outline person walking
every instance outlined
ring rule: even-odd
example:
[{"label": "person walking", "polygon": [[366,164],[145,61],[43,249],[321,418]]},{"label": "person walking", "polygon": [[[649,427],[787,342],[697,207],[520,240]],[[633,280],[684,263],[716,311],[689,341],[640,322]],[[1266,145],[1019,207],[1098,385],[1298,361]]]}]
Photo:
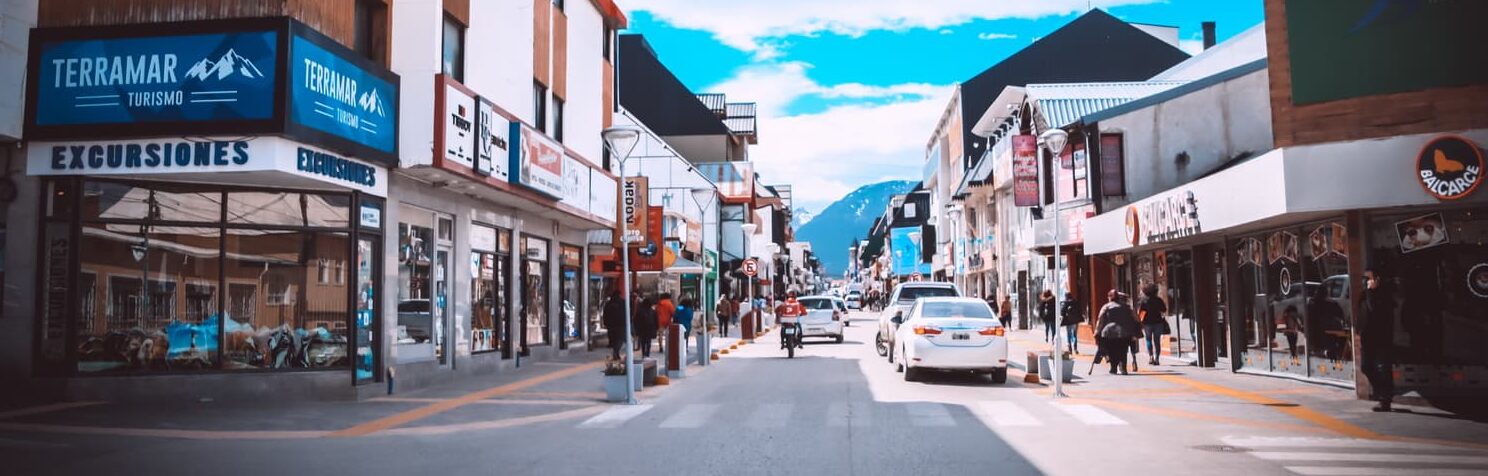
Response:
[{"label": "person walking", "polygon": [[625,335],[625,325],[626,317],[624,311],[624,299],[618,289],[613,289],[603,308],[602,317],[603,323],[606,329],[610,347],[612,351],[612,357],[617,360],[621,358],[622,352],[626,342]]},{"label": "person walking", "polygon": [[1096,323],[1096,331],[1100,352],[1104,354],[1110,363],[1109,373],[1114,374],[1119,372],[1124,375],[1129,373],[1126,368],[1127,354],[1127,349],[1134,336],[1130,331],[1138,326],[1131,309],[1127,304],[1125,295],[1112,288],[1108,293],[1108,303],[1101,308]]},{"label": "person walking", "polygon": [[1073,354],[1079,354],[1078,347],[1078,326],[1084,321],[1083,312],[1083,307],[1075,298],[1073,294],[1066,292],[1065,294],[1060,313],[1061,317],[1060,326],[1064,328],[1068,345]]},{"label": "person walking", "polygon": [[670,331],[676,311],[676,307],[669,292],[662,292],[654,306],[658,329],[660,352],[667,353],[667,338]]},{"label": "person walking", "polygon": [[1044,290],[1040,295],[1037,310],[1037,316],[1045,329],[1045,337],[1047,342],[1052,344],[1057,334],[1057,327],[1055,323],[1054,294],[1049,290]]},{"label": "person walking", "polygon": [[689,346],[690,335],[694,326],[695,311],[694,302],[691,297],[684,297],[675,310],[674,321],[682,326],[682,334],[680,340],[681,345],[685,348]]},{"label": "person walking", "polygon": [[639,344],[643,358],[649,358],[653,341],[657,338],[658,324],[656,312],[654,308],[656,301],[649,297],[644,297],[634,312],[632,318],[632,327],[635,339]]},{"label": "person walking", "polygon": [[1160,356],[1162,352],[1162,340],[1168,329],[1165,316],[1168,310],[1166,303],[1160,298],[1157,285],[1150,285],[1143,289],[1143,298],[1139,306],[1138,314],[1144,331],[1149,359],[1148,363],[1155,366],[1160,364]]},{"label": "person walking", "polygon": [[1005,295],[1004,296],[999,307],[999,319],[1005,329],[1010,330],[1012,322],[1012,305],[1009,297]]},{"label": "person walking", "polygon": [[1371,388],[1371,397],[1378,402],[1372,410],[1376,412],[1391,412],[1394,389],[1393,375],[1395,319],[1395,306],[1394,287],[1373,268],[1365,270],[1365,286],[1363,299],[1364,317],[1361,345],[1363,370]]},{"label": "person walking", "polygon": [[728,326],[731,318],[731,298],[727,295],[722,295],[719,300],[715,312],[717,317],[719,333],[719,337],[726,337]]}]

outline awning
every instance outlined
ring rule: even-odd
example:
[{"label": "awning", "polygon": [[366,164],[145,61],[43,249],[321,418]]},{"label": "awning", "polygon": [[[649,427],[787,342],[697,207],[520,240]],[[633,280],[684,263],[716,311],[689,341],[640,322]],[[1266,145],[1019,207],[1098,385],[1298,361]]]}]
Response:
[{"label": "awning", "polygon": [[673,264],[665,269],[665,272],[669,274],[703,274],[708,270],[701,264],[684,258],[678,257]]},{"label": "awning", "polygon": [[970,193],[971,188],[977,186],[987,184],[991,177],[993,157],[989,154],[984,154],[979,162],[970,170],[965,174],[962,181],[953,194],[953,200],[964,200]]}]

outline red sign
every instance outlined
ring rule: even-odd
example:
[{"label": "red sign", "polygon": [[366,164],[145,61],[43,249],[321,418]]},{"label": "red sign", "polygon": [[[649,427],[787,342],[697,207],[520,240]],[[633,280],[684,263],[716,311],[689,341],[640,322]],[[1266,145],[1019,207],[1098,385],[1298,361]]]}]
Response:
[{"label": "red sign", "polygon": [[664,246],[662,229],[663,215],[663,207],[646,207],[647,218],[646,223],[647,228],[643,239],[634,247],[630,248],[630,270],[635,271],[662,271],[665,265],[663,251]]},{"label": "red sign", "polygon": [[1014,202],[1016,207],[1031,207],[1040,205],[1039,171],[1037,141],[1034,135],[1017,135],[1012,138],[1014,154],[1012,166]]},{"label": "red sign", "polygon": [[752,277],[758,275],[758,263],[756,259],[751,258],[744,261],[742,266],[743,272],[746,276]]},{"label": "red sign", "polygon": [[1100,185],[1102,196],[1120,196],[1125,195],[1124,179],[1123,136],[1119,134],[1102,134],[1100,138]]}]

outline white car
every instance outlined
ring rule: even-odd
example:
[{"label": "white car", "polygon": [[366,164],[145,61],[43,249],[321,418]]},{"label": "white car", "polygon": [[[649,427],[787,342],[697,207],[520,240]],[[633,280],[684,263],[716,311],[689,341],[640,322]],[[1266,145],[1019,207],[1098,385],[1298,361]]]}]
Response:
[{"label": "white car", "polygon": [[837,297],[833,297],[833,302],[840,314],[840,319],[844,326],[850,326],[849,309],[847,302],[843,298]]},{"label": "white car", "polygon": [[889,350],[894,348],[895,333],[899,324],[893,321],[894,316],[903,316],[918,299],[932,297],[958,297],[962,295],[959,289],[954,284],[945,282],[912,281],[897,285],[894,289],[887,304],[879,315],[879,330],[875,338],[876,350],[880,356],[887,356],[890,363],[895,363],[895,355]]},{"label": "white car", "polygon": [[850,291],[845,299],[849,309],[862,310],[862,293],[858,291]]},{"label": "white car", "polygon": [[979,298],[922,298],[901,318],[896,337],[898,360],[897,370],[903,372],[905,381],[917,381],[924,370],[938,370],[971,372],[990,375],[993,383],[1005,383],[1007,376],[1008,342],[1003,327],[989,306]]},{"label": "white car", "polygon": [[843,343],[844,313],[837,308],[836,298],[829,296],[808,296],[798,298],[798,302],[807,310],[807,314],[799,319],[799,323],[803,331],[801,335],[803,338],[810,337],[822,337],[833,338],[838,343]]}]

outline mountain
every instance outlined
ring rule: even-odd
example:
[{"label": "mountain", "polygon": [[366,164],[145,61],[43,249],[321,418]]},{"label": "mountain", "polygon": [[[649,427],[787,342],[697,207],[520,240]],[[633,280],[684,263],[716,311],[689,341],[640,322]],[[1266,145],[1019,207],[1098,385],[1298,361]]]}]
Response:
[{"label": "mountain", "polygon": [[791,224],[792,228],[799,230],[800,228],[808,223],[815,218],[815,214],[803,208],[798,207],[793,210],[792,215],[792,222]]},{"label": "mountain", "polygon": [[253,63],[230,49],[220,58],[216,61],[204,58],[192,66],[184,76],[201,80],[215,79],[222,80],[235,73],[250,79],[263,78],[263,74]]},{"label": "mountain", "polygon": [[892,196],[910,191],[916,185],[915,181],[887,181],[863,186],[830,205],[797,229],[795,235],[796,240],[810,242],[812,249],[831,277],[838,277],[848,268],[848,248],[855,239],[866,239],[869,228],[875,219],[882,215]]}]

